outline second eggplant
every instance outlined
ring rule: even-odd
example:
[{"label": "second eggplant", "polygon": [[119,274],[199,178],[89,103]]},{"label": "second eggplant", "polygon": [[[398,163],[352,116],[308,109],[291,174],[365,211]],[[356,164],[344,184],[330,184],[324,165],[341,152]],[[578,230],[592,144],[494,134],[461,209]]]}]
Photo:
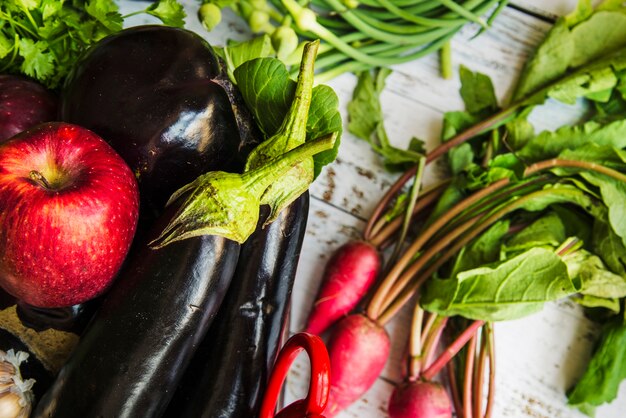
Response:
[{"label": "second eggplant", "polygon": [[255,417],[258,413],[268,377],[281,344],[281,340],[289,313],[289,303],[306,226],[310,196],[306,192],[281,212],[277,220],[263,228],[264,215],[260,220],[257,230],[243,246],[233,281],[226,298],[212,326],[195,355],[166,413],[167,418],[245,418]]}]

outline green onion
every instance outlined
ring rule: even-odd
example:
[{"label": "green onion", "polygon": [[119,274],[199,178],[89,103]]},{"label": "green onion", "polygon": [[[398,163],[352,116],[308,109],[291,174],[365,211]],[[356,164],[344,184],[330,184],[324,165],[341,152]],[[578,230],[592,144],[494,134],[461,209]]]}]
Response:
[{"label": "green onion", "polygon": [[508,0],[202,0],[203,4],[213,2],[221,7],[228,5],[250,22],[251,10],[258,10],[270,15],[271,24],[259,29],[260,33],[270,34],[284,23],[285,16],[292,19],[290,25],[302,40],[321,39],[320,55],[316,63],[317,80],[327,80],[348,71],[358,71],[404,63],[437,51],[445,46],[446,50],[442,51],[442,72],[448,76],[450,72],[450,40],[465,24],[472,23],[480,25],[480,33],[489,27],[496,15],[500,13]]}]

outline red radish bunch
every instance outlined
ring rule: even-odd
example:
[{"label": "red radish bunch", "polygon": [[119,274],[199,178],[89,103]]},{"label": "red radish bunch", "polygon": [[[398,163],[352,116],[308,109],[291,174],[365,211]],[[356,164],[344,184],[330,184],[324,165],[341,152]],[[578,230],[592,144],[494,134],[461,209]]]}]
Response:
[{"label": "red radish bunch", "polygon": [[380,270],[381,259],[376,247],[364,241],[352,241],[339,248],[327,265],[322,283],[312,311],[309,317],[305,331],[314,334],[319,334],[323,332],[331,325],[351,311],[365,295],[374,282]]}]

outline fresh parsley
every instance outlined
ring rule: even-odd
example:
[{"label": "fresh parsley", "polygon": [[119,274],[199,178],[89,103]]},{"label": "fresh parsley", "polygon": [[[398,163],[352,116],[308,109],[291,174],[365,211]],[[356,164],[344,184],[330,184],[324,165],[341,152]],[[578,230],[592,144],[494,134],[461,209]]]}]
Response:
[{"label": "fresh parsley", "polygon": [[[17,0],[0,3],[0,72],[5,73],[22,74],[36,79],[49,88],[53,89],[60,86],[80,54],[89,46],[104,37],[122,30],[124,19],[130,16],[122,16],[119,12],[117,4],[112,0]],[[184,23],[185,13],[182,6],[175,0],[160,0],[141,11],[131,14],[146,13],[156,17],[167,25],[181,27]]]}]

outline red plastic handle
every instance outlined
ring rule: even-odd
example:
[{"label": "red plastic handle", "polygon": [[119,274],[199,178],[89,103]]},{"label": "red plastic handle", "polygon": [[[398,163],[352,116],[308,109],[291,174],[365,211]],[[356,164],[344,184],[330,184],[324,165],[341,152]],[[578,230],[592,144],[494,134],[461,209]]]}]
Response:
[{"label": "red plastic handle", "polygon": [[296,357],[304,350],[308,353],[311,366],[311,378],[307,397],[290,404],[275,415],[276,418],[324,418],[322,414],[326,406],[329,394],[330,362],[326,347],[321,339],[317,335],[301,332],[294,335],[288,339],[278,356],[265,393],[259,418],[274,418],[274,413],[281,389],[289,369]]}]

